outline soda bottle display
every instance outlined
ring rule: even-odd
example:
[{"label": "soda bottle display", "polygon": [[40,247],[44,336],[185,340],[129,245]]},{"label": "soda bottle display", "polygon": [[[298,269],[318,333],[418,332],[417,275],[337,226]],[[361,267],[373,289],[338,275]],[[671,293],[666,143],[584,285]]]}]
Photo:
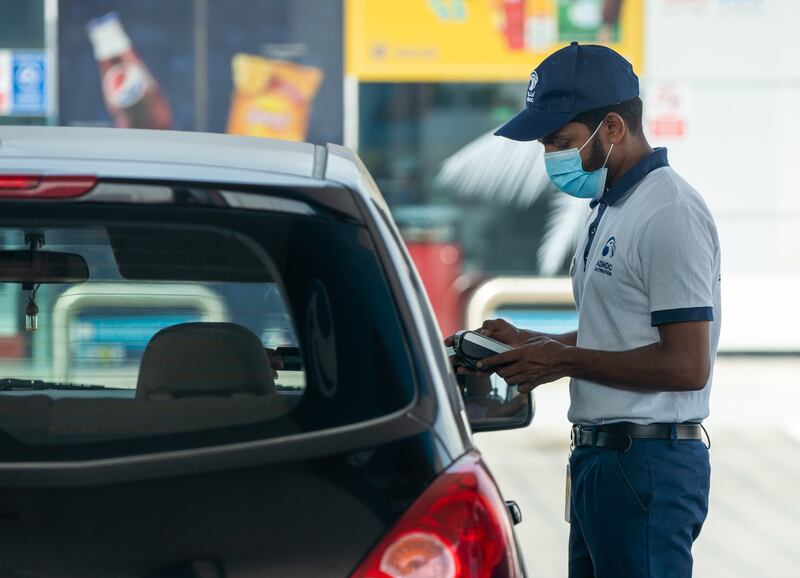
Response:
[{"label": "soda bottle display", "polygon": [[507,48],[512,51],[520,51],[526,48],[525,42],[526,16],[526,0],[489,0],[493,22],[497,29],[504,37]]},{"label": "soda bottle display", "polygon": [[106,107],[116,127],[125,128],[169,129],[174,128],[171,109],[164,93],[145,65],[133,49],[130,39],[123,28],[117,13],[113,12],[92,20],[86,26],[87,31],[99,69],[103,94]]},{"label": "soda bottle display", "polygon": [[525,49],[525,0],[504,0],[503,9],[505,20],[504,33],[508,48],[513,51],[519,51]]}]

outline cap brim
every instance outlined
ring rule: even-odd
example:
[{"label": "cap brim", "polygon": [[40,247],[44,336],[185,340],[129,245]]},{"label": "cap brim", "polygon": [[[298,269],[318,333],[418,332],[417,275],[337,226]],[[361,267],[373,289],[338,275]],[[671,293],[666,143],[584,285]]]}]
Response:
[{"label": "cap brim", "polygon": [[571,121],[577,115],[572,112],[533,112],[525,109],[495,131],[494,135],[517,141],[531,141],[539,139],[557,130]]}]

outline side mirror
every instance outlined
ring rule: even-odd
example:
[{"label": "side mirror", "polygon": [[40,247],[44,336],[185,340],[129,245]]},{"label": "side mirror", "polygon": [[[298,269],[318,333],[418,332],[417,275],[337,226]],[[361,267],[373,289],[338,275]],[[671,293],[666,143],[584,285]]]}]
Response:
[{"label": "side mirror", "polygon": [[518,393],[516,386],[508,386],[505,381],[498,377],[457,376],[457,379],[469,422],[473,432],[495,431],[522,428],[530,425],[535,413],[535,398],[532,392],[525,394]]}]

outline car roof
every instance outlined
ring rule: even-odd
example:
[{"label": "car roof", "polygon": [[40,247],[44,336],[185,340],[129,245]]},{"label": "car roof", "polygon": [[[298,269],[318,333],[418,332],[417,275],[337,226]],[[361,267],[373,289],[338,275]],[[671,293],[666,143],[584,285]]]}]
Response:
[{"label": "car roof", "polygon": [[[358,158],[351,152],[336,145],[321,146],[312,144],[262,138],[209,133],[86,127],[1,126],[0,131],[0,173],[71,174],[85,174],[115,178],[163,179],[269,185],[320,186],[328,177],[327,172],[336,173],[333,181],[356,190],[362,190]],[[332,169],[328,165],[329,151],[335,157]]]}]

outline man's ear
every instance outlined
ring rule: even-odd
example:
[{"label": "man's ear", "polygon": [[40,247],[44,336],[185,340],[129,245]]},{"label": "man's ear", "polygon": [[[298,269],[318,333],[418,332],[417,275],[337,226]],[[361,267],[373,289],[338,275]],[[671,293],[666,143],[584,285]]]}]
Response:
[{"label": "man's ear", "polygon": [[615,145],[619,145],[623,140],[627,132],[627,128],[624,119],[617,113],[612,112],[607,114],[603,122],[605,124],[608,131],[608,135],[609,142]]}]

